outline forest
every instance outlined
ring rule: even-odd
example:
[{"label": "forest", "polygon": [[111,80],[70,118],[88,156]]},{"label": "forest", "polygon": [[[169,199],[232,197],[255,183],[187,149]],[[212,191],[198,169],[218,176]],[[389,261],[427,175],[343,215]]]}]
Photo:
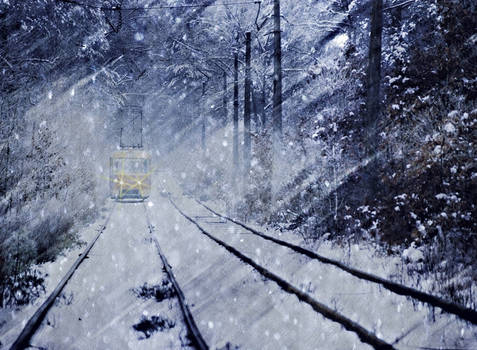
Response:
[{"label": "forest", "polygon": [[[45,293],[44,276],[37,266],[55,260],[70,248],[84,245],[77,232],[100,216],[108,197],[109,155],[123,142],[135,143],[141,128],[145,147],[151,152],[156,171],[171,169],[186,196],[224,203],[228,215],[291,235],[297,235],[312,248],[329,241],[337,248],[348,252],[355,243],[374,247],[378,255],[398,257],[407,273],[429,291],[455,302],[476,309],[477,257],[477,5],[474,0],[226,0],[0,0],[0,308],[27,305]],[[130,110],[140,106],[141,119]]]}]

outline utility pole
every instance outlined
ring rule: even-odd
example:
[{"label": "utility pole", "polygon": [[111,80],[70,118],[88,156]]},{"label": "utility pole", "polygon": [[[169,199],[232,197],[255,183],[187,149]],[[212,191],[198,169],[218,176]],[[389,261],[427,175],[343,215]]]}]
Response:
[{"label": "utility pole", "polygon": [[[383,0],[372,0],[371,25],[368,61],[367,84],[367,94],[365,123],[365,127],[367,139],[367,145],[366,156],[370,159],[375,156],[377,147],[377,125],[380,112],[380,103],[381,64],[382,48],[383,14]],[[369,186],[372,195],[377,191],[377,172],[373,171],[370,175]]]},{"label": "utility pole", "polygon": [[225,70],[223,73],[223,123],[224,127],[227,123],[228,115],[228,111],[227,104],[228,106],[227,91],[227,74]]},{"label": "utility pole", "polygon": [[[205,153],[206,149],[206,113],[207,109],[208,108],[204,107],[202,113],[202,125],[201,140],[201,144],[203,152]],[[203,82],[202,91],[202,98],[204,98],[205,94],[206,86],[206,82]],[[207,105],[203,102],[202,104],[205,105]]]},{"label": "utility pole", "polygon": [[233,127],[233,157],[234,177],[237,172],[239,168],[239,157],[238,132],[239,110],[239,96],[238,73],[238,53],[235,53],[234,58],[234,99],[233,106],[234,104]]},{"label": "utility pole", "polygon": [[140,143],[139,148],[143,149],[143,118],[142,109],[140,112]]},{"label": "utility pole", "polygon": [[245,59],[246,63],[244,91],[244,150],[243,154],[244,158],[244,168],[243,166],[245,181],[246,185],[250,171],[251,165],[251,33],[247,31],[246,36],[246,55]]},{"label": "utility pole", "polygon": [[280,143],[282,134],[282,61],[281,38],[280,0],[274,0],[274,66],[273,89],[273,115],[272,119],[274,139],[274,143]]},{"label": "utility pole", "polygon": [[261,90],[252,89],[252,98],[256,124],[257,125],[256,130],[262,132],[265,130],[266,126],[266,119],[264,107],[265,107],[265,91],[264,89],[260,91]]}]

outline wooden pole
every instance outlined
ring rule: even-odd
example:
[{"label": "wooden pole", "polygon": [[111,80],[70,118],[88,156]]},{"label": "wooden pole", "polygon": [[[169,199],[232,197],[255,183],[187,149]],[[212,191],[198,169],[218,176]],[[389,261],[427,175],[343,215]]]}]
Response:
[{"label": "wooden pole", "polygon": [[280,1],[278,0],[274,0],[274,66],[273,89],[273,130],[275,142],[280,142],[282,134],[282,53],[281,46]]},{"label": "wooden pole", "polygon": [[238,134],[238,130],[239,108],[239,96],[238,73],[238,55],[239,54],[235,53],[234,58],[234,99],[233,106],[234,104],[233,127],[233,165],[235,170],[234,175],[238,171],[239,165],[239,148],[238,141],[239,143]]},{"label": "wooden pole", "polygon": [[228,106],[227,86],[227,74],[224,70],[223,75],[223,125],[225,126],[227,123],[228,115],[228,111],[227,104]]},{"label": "wooden pole", "polygon": [[[202,149],[205,153],[206,147],[206,107],[204,107],[202,113],[203,113],[202,118],[202,122],[201,139],[201,143]],[[206,83],[206,82],[203,82],[202,93],[202,94],[203,99],[205,95]],[[205,103],[204,101],[203,104]]]},{"label": "wooden pole", "polygon": [[245,77],[244,96],[244,151],[243,155],[244,159],[244,171],[245,183],[246,183],[250,171],[251,165],[251,33],[247,31],[246,36],[246,59],[245,57],[246,65]]}]

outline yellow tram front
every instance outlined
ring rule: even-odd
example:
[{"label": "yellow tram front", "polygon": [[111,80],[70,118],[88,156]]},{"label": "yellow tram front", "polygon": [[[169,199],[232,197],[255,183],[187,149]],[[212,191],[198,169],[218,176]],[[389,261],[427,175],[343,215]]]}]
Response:
[{"label": "yellow tram front", "polygon": [[123,149],[112,154],[110,161],[110,192],[111,198],[118,200],[143,200],[149,197],[151,186],[151,159],[149,154],[143,150],[133,149]]}]

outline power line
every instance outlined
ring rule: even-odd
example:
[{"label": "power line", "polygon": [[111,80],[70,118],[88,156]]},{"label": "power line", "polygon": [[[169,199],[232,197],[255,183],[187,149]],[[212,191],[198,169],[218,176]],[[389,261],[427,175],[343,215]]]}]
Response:
[{"label": "power line", "polygon": [[75,0],[56,0],[57,2],[61,2],[79,6],[84,7],[102,10],[113,11],[132,10],[130,11],[140,10],[149,11],[147,10],[170,9],[190,8],[213,7],[236,5],[257,4],[261,4],[261,0],[248,1],[238,2],[233,2],[216,4],[202,5],[188,5],[166,6],[140,7],[130,7],[124,8],[120,6],[116,6],[108,7],[93,5],[85,3],[80,2]]}]

